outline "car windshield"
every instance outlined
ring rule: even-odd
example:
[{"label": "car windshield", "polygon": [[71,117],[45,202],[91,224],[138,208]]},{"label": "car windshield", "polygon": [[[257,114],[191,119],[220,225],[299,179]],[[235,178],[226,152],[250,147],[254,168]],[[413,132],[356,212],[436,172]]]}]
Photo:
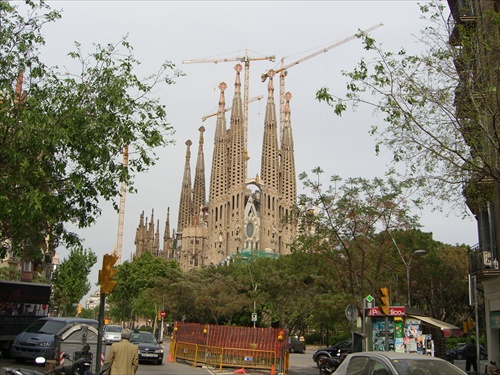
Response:
[{"label": "car windshield", "polygon": [[151,333],[145,332],[136,332],[131,334],[130,342],[145,343],[155,344],[157,343],[155,338]]},{"label": "car windshield", "polygon": [[119,332],[121,333],[122,328],[119,326],[106,326],[105,331],[108,332]]},{"label": "car windshield", "polygon": [[34,333],[51,334],[55,334],[67,324],[63,321],[43,320],[38,320],[29,326],[25,331],[27,332]]},{"label": "car windshield", "polygon": [[433,360],[429,360],[424,357],[421,359],[394,359],[391,361],[397,371],[398,375],[458,375],[463,374],[457,367],[445,361]]}]

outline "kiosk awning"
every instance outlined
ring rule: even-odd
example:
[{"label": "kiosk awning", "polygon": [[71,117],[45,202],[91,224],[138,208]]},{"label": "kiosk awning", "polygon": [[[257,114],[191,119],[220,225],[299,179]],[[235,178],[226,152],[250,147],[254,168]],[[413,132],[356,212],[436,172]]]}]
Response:
[{"label": "kiosk awning", "polygon": [[460,328],[448,323],[439,320],[431,317],[416,315],[411,315],[411,317],[418,319],[428,324],[441,329],[444,337],[459,337],[463,335],[463,331]]}]

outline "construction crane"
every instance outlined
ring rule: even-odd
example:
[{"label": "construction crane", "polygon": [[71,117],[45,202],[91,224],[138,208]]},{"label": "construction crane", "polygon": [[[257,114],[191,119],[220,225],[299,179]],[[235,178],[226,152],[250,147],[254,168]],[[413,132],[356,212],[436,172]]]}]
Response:
[{"label": "construction crane", "polygon": [[[329,51],[332,49],[342,45],[356,38],[358,34],[355,34],[349,37],[332,44],[324,48],[300,59],[286,65],[284,65],[284,58],[281,59],[281,67],[277,70],[272,70],[276,73],[280,73],[280,143],[282,142],[283,132],[283,128],[285,113],[285,77],[287,74],[287,69],[306,61],[321,54]],[[384,25],[380,23],[362,31],[362,33],[367,33],[376,29]],[[269,77],[270,69],[261,75],[262,83]]]},{"label": "construction crane", "polygon": [[[117,241],[116,246],[114,251],[114,255],[118,257],[117,265],[121,264],[122,258],[123,237],[124,229],[125,208],[126,198],[127,184],[125,180],[121,182],[120,191],[120,197],[118,217],[118,230]],[[126,170],[128,167],[128,145],[124,147],[123,158],[123,165]]]},{"label": "construction crane", "polygon": [[231,62],[236,62],[234,61],[244,62],[245,67],[244,80],[244,98],[243,102],[244,106],[244,117],[243,121],[244,129],[244,149],[246,153],[247,151],[248,115],[249,91],[249,83],[250,61],[264,60],[275,61],[275,56],[255,57],[248,57],[248,50],[245,51],[245,56],[241,57],[226,58],[206,59],[199,59],[183,60],[182,63],[184,64],[199,63],[208,63]]},{"label": "construction crane", "polygon": [[[205,120],[211,117],[215,116],[219,113],[217,112],[215,113],[211,113],[213,114],[207,115],[202,117],[202,122],[207,121]],[[260,96],[254,97],[248,100],[248,103],[251,103],[257,100],[261,100],[263,97],[261,94]],[[229,106],[225,108],[224,111],[225,112],[229,111],[232,107],[233,106]]]}]

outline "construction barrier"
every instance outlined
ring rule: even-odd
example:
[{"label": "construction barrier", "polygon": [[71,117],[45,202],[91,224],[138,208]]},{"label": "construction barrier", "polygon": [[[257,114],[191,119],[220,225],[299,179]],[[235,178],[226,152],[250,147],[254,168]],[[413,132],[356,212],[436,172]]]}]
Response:
[{"label": "construction barrier", "polygon": [[194,367],[200,364],[210,365],[221,369],[227,367],[262,369],[272,372],[287,374],[288,368],[288,331],[280,329],[226,326],[214,325],[205,325],[190,323],[175,323],[168,360],[173,362],[180,359],[192,362]]},{"label": "construction barrier", "polygon": [[272,351],[251,349],[212,347],[182,342],[173,342],[173,346],[174,350],[171,354],[174,361],[178,359],[186,360],[192,362],[194,367],[201,364],[211,365],[220,369],[220,372],[225,367],[264,369],[270,370],[277,367],[277,360],[276,353]]}]

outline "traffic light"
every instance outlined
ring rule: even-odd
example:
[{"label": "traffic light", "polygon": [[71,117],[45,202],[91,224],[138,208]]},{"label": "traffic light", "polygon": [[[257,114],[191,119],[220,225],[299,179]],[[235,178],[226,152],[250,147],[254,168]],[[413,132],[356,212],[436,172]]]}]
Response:
[{"label": "traffic light", "polygon": [[104,254],[103,261],[102,270],[99,270],[99,276],[100,292],[104,294],[108,294],[112,291],[117,282],[112,280],[117,271],[113,266],[116,262],[118,260],[118,256],[110,254]]},{"label": "traffic light", "polygon": [[78,304],[77,313],[80,314],[82,310],[82,305],[80,304]]},{"label": "traffic light", "polygon": [[157,320],[160,321],[161,321],[162,316],[161,315],[161,311],[158,311],[157,316]]},{"label": "traffic light", "polygon": [[377,300],[379,309],[384,315],[388,315],[390,310],[390,299],[389,292],[387,287],[384,287],[379,289],[379,296]]}]

